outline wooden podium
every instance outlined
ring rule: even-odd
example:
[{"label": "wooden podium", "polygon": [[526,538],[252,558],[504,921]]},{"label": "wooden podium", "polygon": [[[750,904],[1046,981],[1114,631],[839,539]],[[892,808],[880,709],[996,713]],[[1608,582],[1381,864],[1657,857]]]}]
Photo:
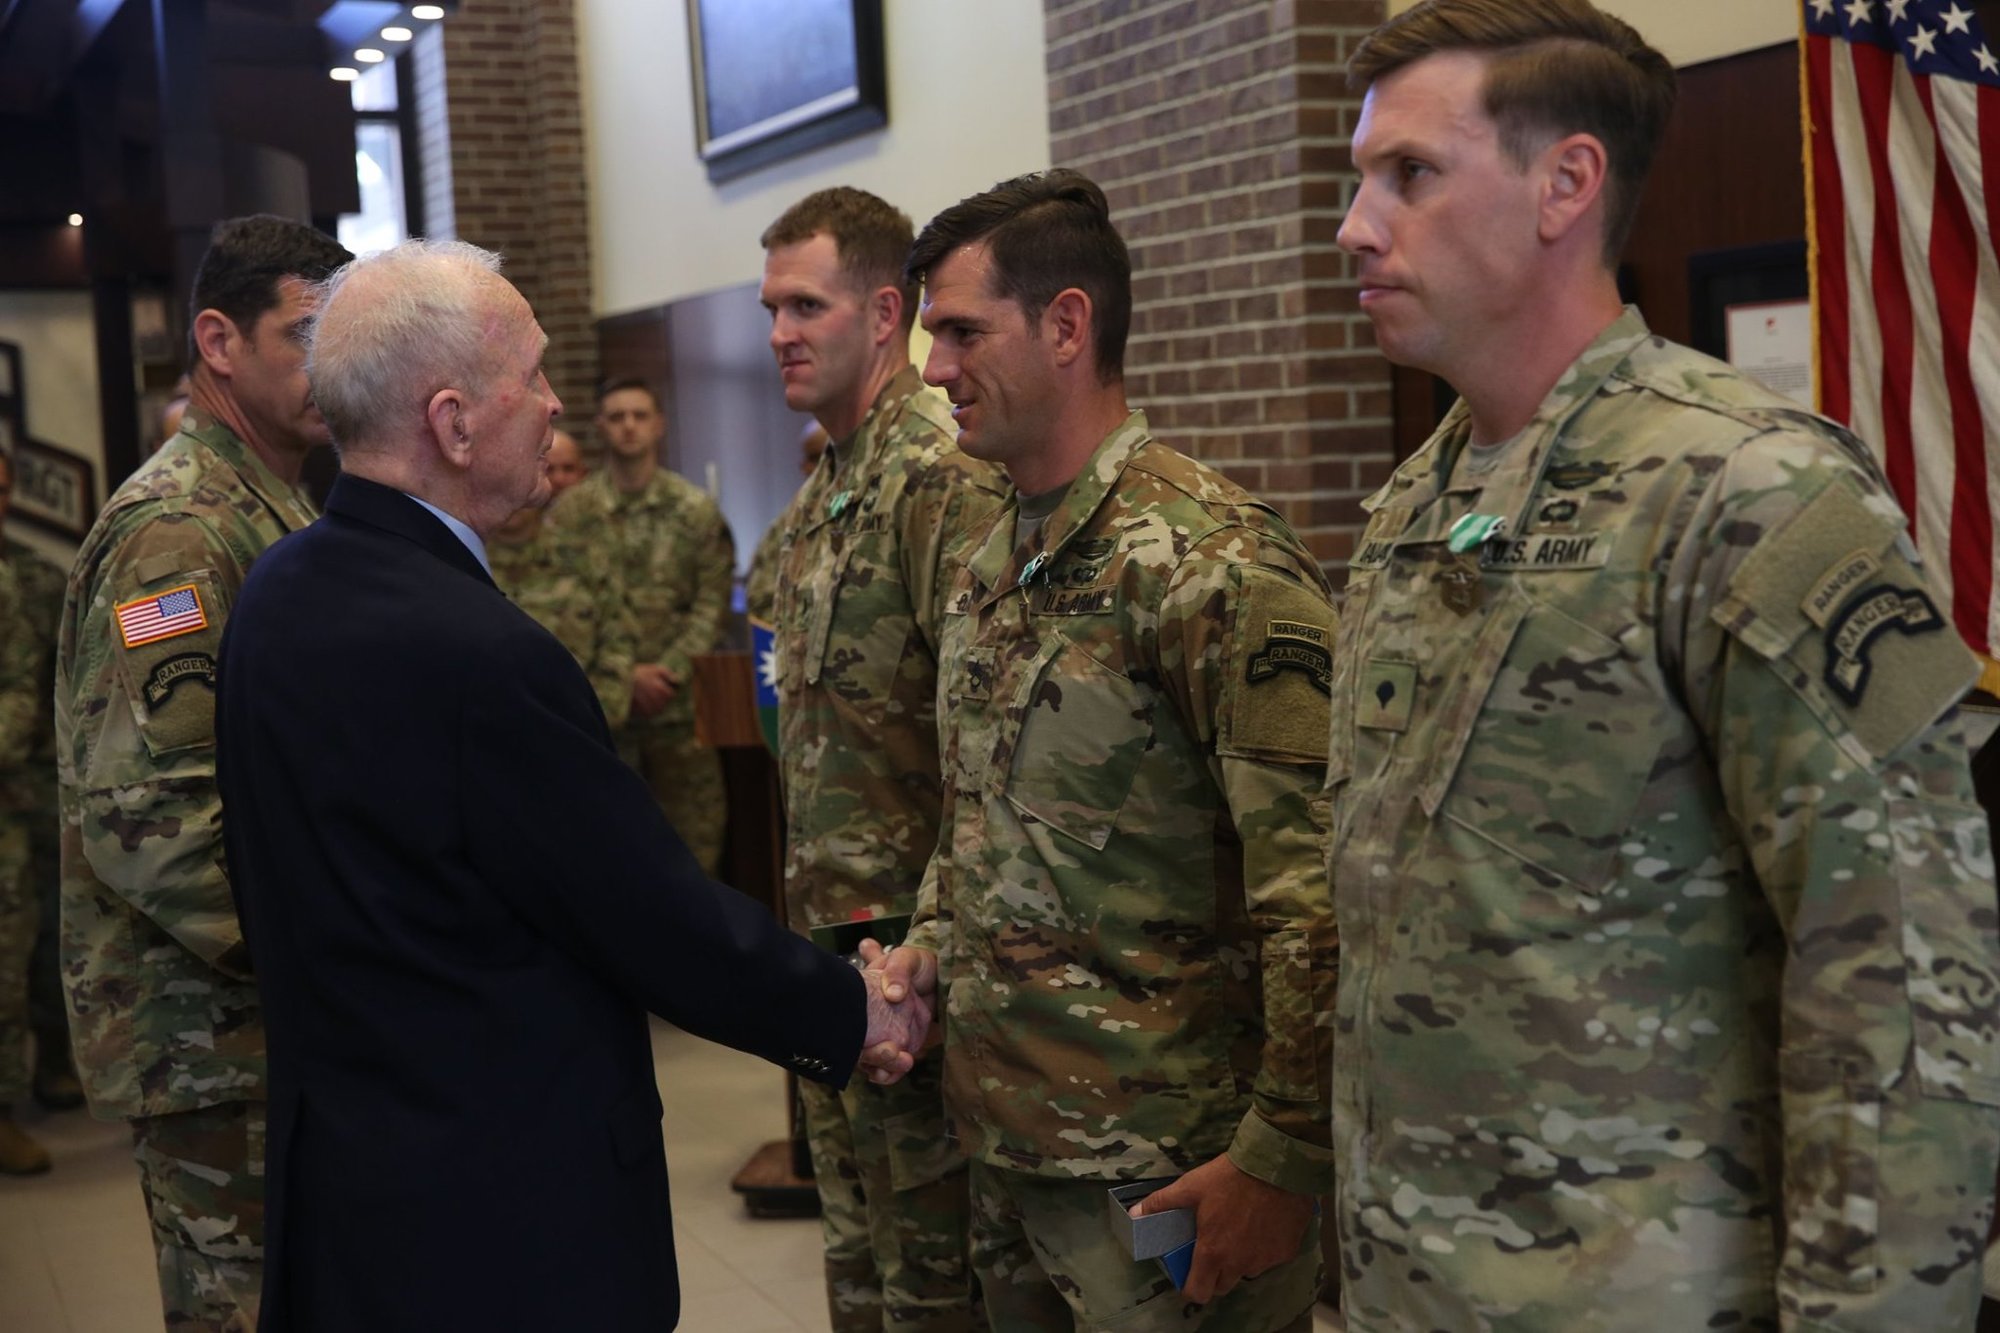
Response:
[{"label": "wooden podium", "polygon": [[[696,738],[717,751],[723,767],[728,806],[728,822],[719,872],[722,880],[768,906],[779,920],[784,920],[783,876],[784,824],[778,772],[758,721],[751,653],[738,651],[707,654],[693,659]],[[819,1200],[800,1112],[795,1074],[786,1074],[788,1138],[762,1144],[732,1179],[732,1189],[741,1194],[752,1217],[817,1216]]]}]

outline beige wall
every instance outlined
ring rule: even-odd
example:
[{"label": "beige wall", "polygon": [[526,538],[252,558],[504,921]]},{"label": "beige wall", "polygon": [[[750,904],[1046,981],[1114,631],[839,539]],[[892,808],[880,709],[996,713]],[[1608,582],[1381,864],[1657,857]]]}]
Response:
[{"label": "beige wall", "polygon": [[600,315],[648,307],[758,278],[763,264],[757,236],[791,202],[817,188],[845,183],[874,191],[908,212],[918,227],[939,209],[1006,176],[1050,166],[1041,0],[988,0],[974,7],[923,0],[889,0],[884,4],[889,91],[888,127],[718,185],[710,184],[695,152],[685,5],[654,0],[576,0],[593,237],[593,307]]},{"label": "beige wall", "polygon": [[[1600,7],[1627,20],[1678,67],[1795,39],[1799,28],[1798,6],[1790,0],[1666,0],[1596,0]],[[1417,0],[1390,0],[1390,13],[1400,13],[1413,7]]]}]

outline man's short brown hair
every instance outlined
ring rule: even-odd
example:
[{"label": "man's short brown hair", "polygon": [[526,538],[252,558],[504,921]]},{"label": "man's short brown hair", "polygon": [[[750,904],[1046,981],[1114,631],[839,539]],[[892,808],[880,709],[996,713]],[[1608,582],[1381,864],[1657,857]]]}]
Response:
[{"label": "man's short brown hair", "polygon": [[1126,245],[1110,218],[1108,202],[1100,186],[1074,169],[1058,168],[1012,178],[943,210],[926,225],[909,252],[905,272],[916,281],[958,249],[984,241],[992,260],[992,279],[1000,295],[1014,301],[1032,324],[1062,291],[1074,287],[1086,293],[1092,302],[1095,369],[1102,384],[1120,381],[1132,307],[1130,258]]},{"label": "man's short brown hair", "polygon": [[890,285],[902,294],[902,327],[907,334],[917,314],[918,285],[905,279],[903,265],[913,239],[914,227],[908,216],[872,193],[843,185],[815,192],[796,202],[765,230],[759,240],[764,249],[803,243],[822,232],[833,239],[843,273],[865,294]]},{"label": "man's short brown hair", "polygon": [[616,393],[635,390],[645,393],[654,406],[655,411],[663,414],[664,406],[660,394],[649,379],[639,376],[629,375],[609,378],[602,381],[597,388],[596,398],[600,411],[605,400]]},{"label": "man's short brown hair", "polygon": [[1556,138],[1581,131],[1603,143],[1608,159],[1605,252],[1607,264],[1615,265],[1632,228],[1644,183],[1675,103],[1676,81],[1672,65],[1628,24],[1582,0],[1426,0],[1369,34],[1349,62],[1350,83],[1363,90],[1385,76],[1434,54],[1459,50],[1488,56],[1483,108],[1497,125],[1502,149],[1523,169],[1537,149]]}]

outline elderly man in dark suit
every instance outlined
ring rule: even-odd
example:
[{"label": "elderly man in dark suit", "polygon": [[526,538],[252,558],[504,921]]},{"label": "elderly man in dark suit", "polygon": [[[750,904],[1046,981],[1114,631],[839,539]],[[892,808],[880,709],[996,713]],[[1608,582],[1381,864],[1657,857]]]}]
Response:
[{"label": "elderly man in dark suit", "polygon": [[[838,1086],[864,1057],[882,1078],[907,1066],[928,1014],[894,1009],[849,965],[778,926],[759,906],[705,878],[640,781],[619,760],[586,677],[561,645],[493,587],[481,536],[550,491],[543,464],[560,406],[541,370],[546,337],[491,255],[464,244],[413,242],[343,268],[328,280],[313,340],[312,385],[345,466],[318,524],[274,546],[253,572],[230,619],[220,668],[219,763],[231,873],[266,1007],[271,1055],[264,1330],[580,1328],[670,1330],[679,1312],[667,1184],[645,1009],[697,1033]],[[528,1135],[568,1151],[525,1152]]]}]

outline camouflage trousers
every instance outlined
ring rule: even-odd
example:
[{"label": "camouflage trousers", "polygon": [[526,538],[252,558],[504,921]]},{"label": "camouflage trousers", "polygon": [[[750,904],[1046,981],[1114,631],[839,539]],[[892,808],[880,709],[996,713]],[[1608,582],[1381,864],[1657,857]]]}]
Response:
[{"label": "camouflage trousers", "polygon": [[1050,1178],[1002,1169],[974,1160],[968,1172],[972,1206],[972,1259],[993,1333],[1044,1333],[1065,1329],[1138,1333],[1208,1329],[1216,1333],[1310,1333],[1320,1269],[1319,1224],[1309,1225],[1298,1256],[1203,1307],[1181,1297],[1156,1260],[1134,1261],[1112,1228],[1106,1192],[1115,1182]]},{"label": "camouflage trousers", "polygon": [[54,810],[30,821],[30,891],[38,902],[40,923],[35,939],[29,974],[29,1023],[36,1039],[37,1053],[44,1069],[68,1066],[70,1047],[67,1008],[60,975],[59,921],[60,864],[59,859],[60,827]]},{"label": "camouflage trousers", "polygon": [[940,1088],[941,1061],[931,1059],[898,1084],[880,1087],[858,1077],[841,1093],[801,1080],[800,1089],[822,1211],[828,1303],[833,1333],[968,1333],[984,1329],[967,1260],[968,1212],[964,1158],[948,1135]]},{"label": "camouflage trousers", "polygon": [[264,1103],[237,1102],[133,1121],[134,1144],[158,1258],[160,1288],[168,1333],[254,1333],[262,1281],[265,1114]]},{"label": "camouflage trousers", "polygon": [[727,816],[727,807],[720,760],[714,750],[696,742],[692,722],[666,725],[635,724],[621,730],[617,737],[620,756],[644,778],[668,819],[707,873],[714,876],[720,859]]},{"label": "camouflage trousers", "polygon": [[25,1099],[28,1090],[29,974],[40,912],[30,869],[30,845],[27,829],[18,821],[0,815],[0,1108]]}]

